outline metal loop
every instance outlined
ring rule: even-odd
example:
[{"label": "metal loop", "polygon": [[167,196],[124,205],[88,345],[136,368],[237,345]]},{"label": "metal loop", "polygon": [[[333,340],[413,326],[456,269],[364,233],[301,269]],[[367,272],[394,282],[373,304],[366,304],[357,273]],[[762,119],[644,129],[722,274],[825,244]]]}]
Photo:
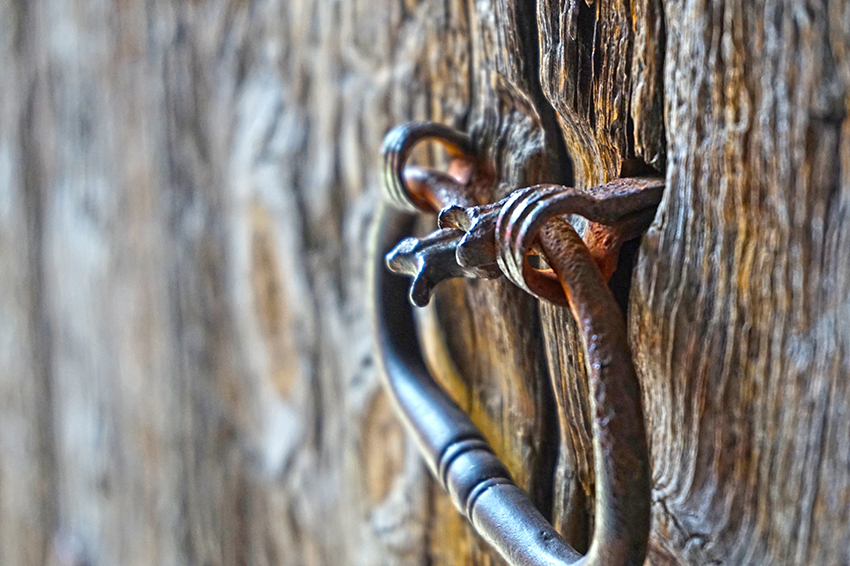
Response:
[{"label": "metal loop", "polygon": [[[472,141],[468,135],[443,125],[429,122],[425,123],[408,123],[395,127],[386,134],[382,151],[383,155],[382,184],[384,196],[394,207],[407,212],[418,212],[437,213],[440,209],[435,209],[432,203],[411,191],[405,178],[405,170],[407,162],[414,148],[419,142],[430,139],[440,143],[453,158],[464,159],[472,162],[475,154]],[[429,175],[442,177],[445,182],[454,182],[449,176],[428,170]]]},{"label": "metal loop", "polygon": [[546,272],[532,268],[528,261],[528,254],[538,230],[543,223],[539,220],[544,213],[543,221],[547,220],[556,214],[547,212],[547,203],[549,198],[563,190],[571,190],[565,187],[542,187],[538,186],[516,191],[502,208],[496,223],[497,262],[501,270],[510,281],[522,289],[538,298],[543,299],[562,306],[566,306],[566,298],[560,284],[554,276]]}]

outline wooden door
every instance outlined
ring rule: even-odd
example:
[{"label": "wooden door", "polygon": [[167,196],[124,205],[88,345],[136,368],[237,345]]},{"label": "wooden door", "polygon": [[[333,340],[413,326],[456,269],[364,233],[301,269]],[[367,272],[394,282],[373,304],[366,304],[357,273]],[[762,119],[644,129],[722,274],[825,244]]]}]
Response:
[{"label": "wooden door", "polygon": [[[0,0],[0,274],[0,564],[451,565],[500,564],[432,483],[380,387],[369,333],[366,241],[379,193],[378,153],[384,132],[405,120],[433,120],[472,133],[495,171],[493,199],[519,186],[549,181],[587,187],[637,172],[657,171],[667,178],[666,193],[651,229],[625,256],[613,283],[625,309],[643,394],[653,469],[653,518],[649,560],[655,564],[846,564],[850,557],[850,198],[850,4],[844,0],[694,3],[654,0],[503,1],[173,0],[108,2]],[[593,489],[581,350],[568,312],[532,299],[503,280],[447,282],[421,317],[426,352],[434,372],[479,424],[522,486],[577,548],[587,545]]]}]

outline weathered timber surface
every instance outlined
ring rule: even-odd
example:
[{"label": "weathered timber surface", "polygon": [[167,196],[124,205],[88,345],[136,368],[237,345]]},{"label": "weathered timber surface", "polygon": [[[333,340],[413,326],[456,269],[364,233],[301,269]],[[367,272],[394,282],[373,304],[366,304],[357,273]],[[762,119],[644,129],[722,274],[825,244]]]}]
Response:
[{"label": "weathered timber surface", "polygon": [[[650,561],[656,564],[844,564],[850,562],[850,390],[850,221],[850,127],[848,117],[850,7],[846,1],[689,4],[648,0],[441,2],[229,0],[98,3],[0,0],[0,305],[0,564],[500,565],[430,480],[380,388],[370,348],[364,244],[378,196],[378,153],[384,132],[401,121],[431,119],[471,132],[494,172],[493,199],[522,184],[572,181],[580,188],[651,169],[667,174],[667,195],[637,257],[628,309],[632,345],[642,383],[653,460],[654,504]],[[515,476],[576,547],[583,550],[592,528],[593,486],[582,353],[567,311],[535,302],[504,281],[458,281],[445,285],[419,319],[432,370],[484,431]],[[631,278],[626,271],[614,276],[622,293]]]},{"label": "weathered timber surface", "polygon": [[850,90],[850,3],[833,1],[814,4],[787,2],[750,2],[709,5],[666,3],[667,39],[664,83],[667,136],[667,193],[655,223],[643,243],[634,278],[630,315],[633,345],[643,383],[654,470],[654,539],[668,551],[672,562],[688,564],[846,564],[850,562],[850,388],[850,121],[847,113]]},{"label": "weathered timber surface", "polygon": [[[540,50],[540,82],[547,101],[555,111],[565,144],[565,151],[574,165],[574,182],[576,187],[589,187],[607,182],[618,177],[665,170],[666,143],[662,108],[663,98],[664,21],[660,3],[656,0],[629,2],[606,0],[591,3],[554,0],[538,0],[537,12]],[[553,522],[581,550],[587,545],[592,526],[594,484],[584,357],[571,316],[567,310],[541,303],[540,308],[549,370],[557,403],[560,441],[553,496]],[[623,296],[628,288],[629,272],[614,274]]]},{"label": "weathered timber surface", "polygon": [[[629,307],[632,343],[642,381],[654,472],[651,562],[662,564],[844,564],[850,560],[848,427],[844,421],[850,402],[848,352],[850,342],[848,185],[848,41],[850,9],[845,1],[803,6],[789,3],[701,6],[673,3],[539,3],[542,84],[558,115],[569,154],[575,159],[576,185],[587,186],[647,165],[666,172],[668,190],[658,216],[640,250]],[[554,501],[570,517],[578,516],[592,485],[582,381],[568,363],[575,361],[570,322],[554,309],[541,308],[563,435],[559,472],[578,476],[581,489],[564,489]]]}]

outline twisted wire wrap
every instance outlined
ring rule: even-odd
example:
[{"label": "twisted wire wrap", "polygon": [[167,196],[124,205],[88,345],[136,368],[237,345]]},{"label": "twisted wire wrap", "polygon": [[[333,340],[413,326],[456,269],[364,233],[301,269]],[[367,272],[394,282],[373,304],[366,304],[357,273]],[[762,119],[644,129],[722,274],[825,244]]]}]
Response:
[{"label": "twisted wire wrap", "polygon": [[584,191],[571,187],[556,185],[539,185],[515,191],[502,207],[496,222],[496,233],[497,263],[504,274],[510,281],[522,289],[540,299],[544,299],[560,306],[567,306],[567,301],[561,284],[553,273],[532,268],[528,261],[528,256],[536,241],[540,228],[551,219],[565,214],[577,214],[592,222],[611,225],[658,202],[664,185],[657,179],[629,179],[616,181]]}]

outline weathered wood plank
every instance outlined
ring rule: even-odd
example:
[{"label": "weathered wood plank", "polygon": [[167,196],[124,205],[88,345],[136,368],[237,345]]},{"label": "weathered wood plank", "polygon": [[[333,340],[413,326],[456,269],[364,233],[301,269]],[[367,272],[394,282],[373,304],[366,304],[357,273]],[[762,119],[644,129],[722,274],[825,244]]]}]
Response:
[{"label": "weathered wood plank", "polygon": [[6,86],[4,96],[0,96],[0,260],[4,268],[0,272],[0,422],[0,564],[45,565],[55,522],[55,469],[52,455],[50,338],[45,332],[43,269],[41,265],[43,242],[41,235],[43,199],[37,185],[41,158],[37,142],[28,124],[39,107],[34,91],[32,36],[24,32],[25,6],[14,9],[5,6],[0,21],[0,82]]},{"label": "weathered wood plank", "polygon": [[[483,431],[518,482],[545,511],[550,506],[552,466],[557,455],[557,439],[536,303],[504,280],[454,282],[438,290],[433,302],[440,328],[429,327],[441,356],[431,356],[429,362],[438,380],[442,381]],[[464,129],[471,132],[499,182],[491,188],[491,198],[495,200],[516,187],[542,182],[567,182],[570,167],[564,159],[553,111],[544,98],[537,75],[537,47],[533,6],[499,2],[492,5],[469,3],[464,13],[468,14],[470,105]],[[502,564],[502,560],[485,546],[443,496],[438,494],[434,518],[429,527],[433,561],[438,564]]]},{"label": "weathered wood plank", "polygon": [[[0,255],[8,268],[0,280],[0,562],[7,564],[435,564],[499,564],[430,481],[381,392],[370,349],[364,244],[377,197],[379,147],[385,130],[401,121],[430,118],[472,132],[495,174],[494,199],[519,186],[548,181],[587,186],[650,168],[667,173],[668,193],[639,255],[628,313],[652,442],[655,487],[652,559],[657,563],[847,563],[848,391],[850,328],[848,245],[848,3],[700,5],[618,0],[512,2],[246,1],[88,3],[0,0],[0,79],[8,86],[0,102]],[[580,347],[567,312],[536,303],[503,281],[447,284],[421,319],[430,365],[487,434],[516,477],[579,549],[590,535],[593,484]]]},{"label": "weathered wood plank", "polygon": [[850,251],[847,94],[848,3],[831,1],[817,6],[782,2],[711,5],[664,4],[668,33],[664,83],[668,141],[667,193],[654,226],[645,237],[635,275],[630,315],[634,348],[643,380],[648,429],[651,433],[655,491],[654,538],[672,560],[685,564],[841,564],[850,560],[848,435],[845,417],[850,406],[848,354],[848,279]]},{"label": "weathered wood plank", "polygon": [[398,425],[389,417],[371,360],[365,300],[363,245],[378,185],[375,161],[384,131],[395,122],[429,115],[432,64],[429,43],[458,32],[439,26],[440,7],[365,3],[357,10],[327,2],[86,3],[3,2],[3,84],[18,85],[2,98],[2,251],[11,269],[3,277],[3,463],[0,475],[0,551],[4,564],[44,564],[52,543],[57,564],[321,564],[332,563],[383,564],[420,562],[424,556],[425,474],[412,446],[381,443],[400,436]]},{"label": "weathered wood plank", "polygon": [[[555,111],[564,141],[565,153],[574,164],[573,184],[578,187],[591,187],[622,176],[664,169],[666,144],[661,106],[663,98],[662,72],[664,32],[660,5],[654,0],[634,2],[607,1],[587,2],[578,1],[538,0],[537,15],[540,50],[540,82],[547,102]],[[566,309],[541,304],[540,308],[548,365],[558,409],[560,439],[553,506],[553,521],[577,548],[586,549],[593,526],[594,483],[584,360],[573,320]],[[627,297],[629,272],[615,274],[614,285]]]}]

